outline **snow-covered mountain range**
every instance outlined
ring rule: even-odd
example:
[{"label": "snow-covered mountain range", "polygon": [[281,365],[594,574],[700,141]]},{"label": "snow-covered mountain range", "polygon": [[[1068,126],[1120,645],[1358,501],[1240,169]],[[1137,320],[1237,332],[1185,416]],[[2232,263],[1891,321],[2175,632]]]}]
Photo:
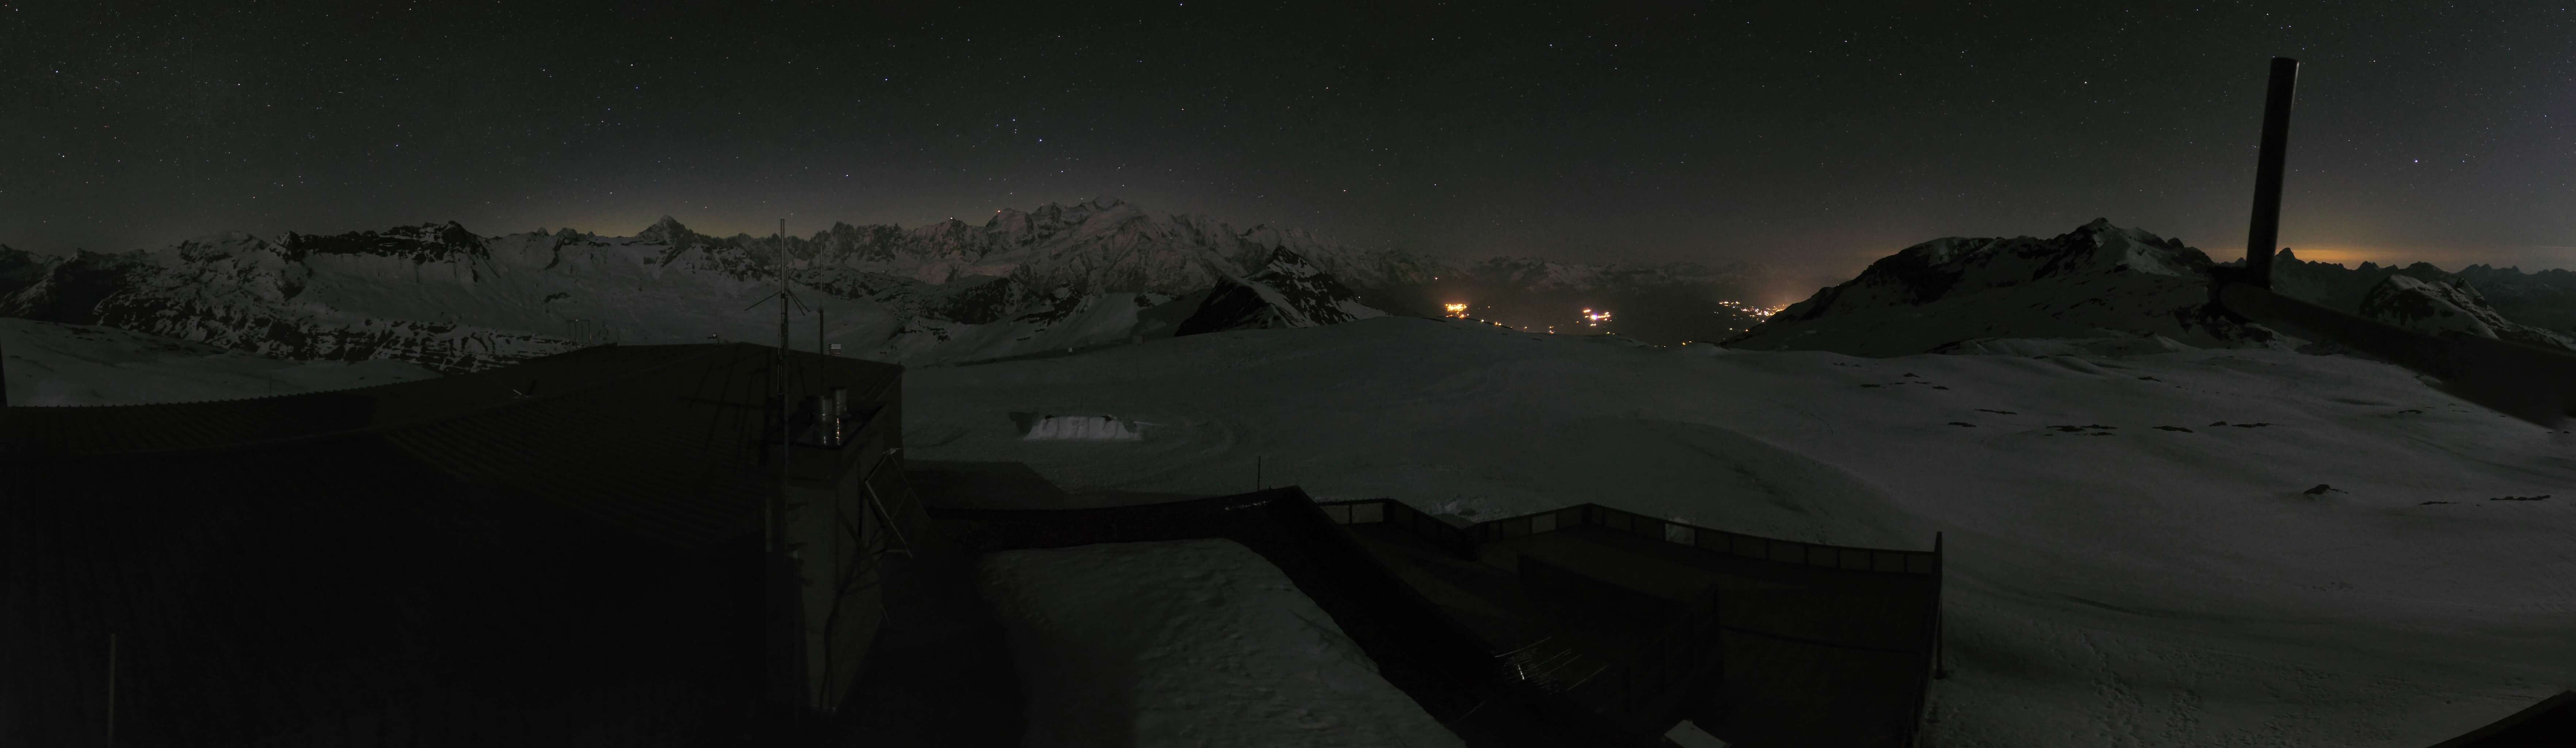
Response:
[{"label": "snow-covered mountain range", "polygon": [[[952,221],[911,229],[840,224],[808,237],[771,238],[707,236],[667,217],[627,238],[565,230],[486,236],[451,222],[327,236],[290,233],[275,239],[225,232],[146,252],[47,257],[0,247],[0,315],[123,328],[282,358],[352,360],[390,357],[444,370],[474,369],[604,341],[776,340],[776,316],[753,307],[775,290],[782,262],[795,295],[821,317],[799,311],[791,322],[791,345],[841,344],[853,354],[920,363],[999,357],[1123,341],[1176,327],[1198,308],[1156,310],[1181,298],[1200,304],[1213,289],[1253,286],[1257,303],[1279,307],[1263,324],[1325,324],[1376,315],[1326,272],[1384,281],[1416,272],[1406,255],[1348,249],[1299,232],[1263,227],[1240,231],[1198,216],[1152,216],[1114,199],[1000,212],[980,227]],[[1308,271],[1282,276],[1281,263]]]},{"label": "snow-covered mountain range", "polygon": [[2292,250],[2284,249],[2274,260],[2274,284],[2282,293],[2339,309],[2350,310],[2406,325],[2406,315],[2370,301],[2375,296],[2418,291],[2460,296],[2454,304],[2477,308],[2531,331],[2503,328],[2496,334],[2468,333],[2566,347],[2561,337],[2576,342],[2576,272],[2560,269],[2526,273],[2517,268],[2498,268],[2481,264],[2450,273],[2422,261],[2406,266],[2382,266],[2367,261],[2352,269],[2339,264],[2299,260]]},{"label": "snow-covered mountain range", "polygon": [[1466,280],[1509,291],[1604,293],[1694,287],[1743,277],[1743,267],[1581,265],[1506,257],[1470,263],[1337,243],[1303,231],[1260,224],[1243,230],[1204,216],[1152,213],[1111,197],[998,212],[980,225],[952,220],[911,228],[840,223],[803,237],[706,236],[668,216],[624,238],[567,229],[486,236],[451,221],[334,235],[217,233],[155,250],[53,257],[0,247],[0,316],[122,328],[280,358],[340,360],[397,359],[447,371],[476,369],[600,342],[776,341],[776,312],[752,308],[776,291],[782,263],[795,296],[818,315],[800,309],[790,322],[791,345],[842,344],[849,354],[919,365],[987,360],[1224,329],[1328,324],[1379,315],[1388,303],[1422,314],[1437,313],[1437,286]]},{"label": "snow-covered mountain range", "polygon": [[[2222,314],[2209,304],[2212,262],[2206,254],[2172,239],[2098,219],[2056,238],[1942,238],[1916,245],[1877,261],[1853,280],[1823,290],[1724,343],[1730,347],[1777,350],[1827,350],[1854,355],[1889,356],[1929,352],[2023,352],[2051,346],[2017,342],[2039,339],[2074,342],[2088,350],[2172,350],[2184,347],[2300,349],[2314,343]],[[2427,333],[2473,335],[2576,350],[2576,335],[2510,319],[2476,287],[2490,283],[2509,290],[2510,303],[2536,318],[2576,320],[2576,275],[2557,270],[2535,276],[2480,266],[2455,275],[2422,263],[2403,269],[2364,264],[2360,269],[2302,261],[2286,250],[2276,259],[2274,288],[2285,295]]]}]

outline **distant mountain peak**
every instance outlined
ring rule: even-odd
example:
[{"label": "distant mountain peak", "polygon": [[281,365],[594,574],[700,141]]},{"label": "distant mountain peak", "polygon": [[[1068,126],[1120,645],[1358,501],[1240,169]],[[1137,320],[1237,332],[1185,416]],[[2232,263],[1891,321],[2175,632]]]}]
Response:
[{"label": "distant mountain peak", "polygon": [[2099,218],[2049,239],[1948,237],[1914,245],[1875,262],[1859,276],[1792,305],[1726,344],[1743,347],[1833,350],[1855,355],[1900,355],[1921,353],[1969,339],[2099,337],[2104,331],[2161,335],[2197,345],[2270,345],[2272,333],[2213,320],[2205,312],[2208,256],[2177,241]]},{"label": "distant mountain peak", "polygon": [[1263,272],[1255,278],[1300,279],[1322,274],[1322,270],[1310,263],[1306,258],[1284,246],[1277,246],[1272,249],[1265,263]]},{"label": "distant mountain peak", "polygon": [[1386,313],[1359,303],[1350,289],[1299,254],[1283,246],[1274,247],[1261,269],[1247,278],[1223,280],[1191,317],[1183,321],[1175,334],[1185,335],[1241,329],[1301,327],[1340,323],[1381,316]]},{"label": "distant mountain peak", "polygon": [[693,233],[686,226],[670,215],[666,215],[635,235],[639,239],[677,244]]}]

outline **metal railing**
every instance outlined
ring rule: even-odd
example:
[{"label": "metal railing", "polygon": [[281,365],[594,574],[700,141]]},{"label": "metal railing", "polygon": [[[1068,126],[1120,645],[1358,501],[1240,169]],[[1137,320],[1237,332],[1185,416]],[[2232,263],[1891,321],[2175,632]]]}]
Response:
[{"label": "metal railing", "polygon": [[1599,527],[1735,557],[1833,569],[1915,575],[1936,575],[1940,568],[1938,551],[1912,551],[1843,546],[1768,538],[1691,525],[1588,503],[1545,512],[1493,520],[1460,527],[1389,498],[1317,503],[1338,525],[1385,523],[1407,527],[1425,539],[1472,557],[1476,547],[1484,543],[1581,526]]}]

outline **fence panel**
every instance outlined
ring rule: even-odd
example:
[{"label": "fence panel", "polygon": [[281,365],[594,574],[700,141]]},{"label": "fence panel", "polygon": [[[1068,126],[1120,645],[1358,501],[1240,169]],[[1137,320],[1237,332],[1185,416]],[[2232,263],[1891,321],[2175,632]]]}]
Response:
[{"label": "fence panel", "polygon": [[1397,523],[1429,541],[1471,556],[1478,544],[1583,526],[1590,526],[1742,557],[1833,569],[1917,575],[1937,574],[1938,566],[1932,553],[1826,545],[1760,537],[1666,520],[1589,503],[1547,512],[1490,520],[1461,527],[1393,499],[1375,499],[1362,501],[1319,503],[1326,516],[1336,524]]}]

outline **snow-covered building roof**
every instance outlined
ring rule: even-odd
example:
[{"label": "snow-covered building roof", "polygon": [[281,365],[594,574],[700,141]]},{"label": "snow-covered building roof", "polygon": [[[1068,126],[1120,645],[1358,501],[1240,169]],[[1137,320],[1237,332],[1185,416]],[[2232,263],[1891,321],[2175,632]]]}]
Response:
[{"label": "snow-covered building roof", "polygon": [[[1076,509],[992,509],[976,492],[1047,493],[1044,479],[1007,463],[946,463],[943,478],[922,482],[934,526],[978,554],[1220,537],[1235,542],[1267,561],[1330,619],[1382,677],[1468,746],[1662,745],[1662,736],[1685,717],[1749,744],[1911,745],[1937,652],[1942,552],[1832,546],[1724,532],[1588,504],[1459,526],[1389,499],[1319,503],[1295,487],[1224,497]],[[1238,669],[1192,660],[1214,694]]]},{"label": "snow-covered building roof", "polygon": [[[81,745],[109,725],[111,670],[118,740],[131,744],[243,745],[302,732],[319,744],[365,742],[434,725],[464,742],[544,742],[548,723],[631,730],[617,744],[691,744],[757,692],[763,621],[787,620],[779,607],[764,608],[760,566],[764,500],[798,490],[845,498],[899,440],[900,366],[792,353],[793,399],[846,387],[854,437],[839,447],[795,446],[788,477],[775,460],[781,438],[769,403],[776,349],[742,344],[593,347],[479,373],[341,391],[221,402],[0,410],[0,610],[0,659],[15,676],[63,686],[19,693],[0,744]],[[845,562],[861,549],[807,546],[805,563]],[[837,661],[799,665],[795,679],[845,670]]]}]

